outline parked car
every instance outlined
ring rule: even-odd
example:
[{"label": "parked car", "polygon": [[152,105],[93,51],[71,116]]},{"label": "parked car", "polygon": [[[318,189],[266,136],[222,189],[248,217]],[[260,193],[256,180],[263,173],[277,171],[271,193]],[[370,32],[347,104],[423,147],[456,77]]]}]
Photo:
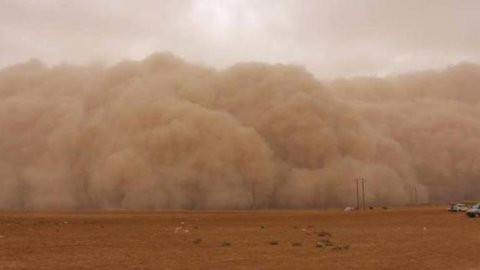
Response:
[{"label": "parked car", "polygon": [[466,215],[469,217],[476,217],[480,216],[480,203],[476,204],[466,211]]},{"label": "parked car", "polygon": [[452,204],[448,210],[448,211],[455,212],[464,212],[468,210],[468,207],[464,204],[459,203],[457,204]]}]

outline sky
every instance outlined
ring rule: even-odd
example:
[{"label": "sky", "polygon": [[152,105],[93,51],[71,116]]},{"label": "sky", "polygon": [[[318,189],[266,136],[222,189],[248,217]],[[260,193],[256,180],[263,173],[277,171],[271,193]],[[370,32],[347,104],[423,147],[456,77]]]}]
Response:
[{"label": "sky", "polygon": [[142,0],[136,1],[114,0],[0,0],[0,68],[36,58],[50,65],[65,63],[79,64],[100,63],[112,64],[125,59],[142,59],[155,52],[170,52],[190,62],[225,68],[238,62],[255,61],[301,65],[319,78],[368,75],[381,76],[388,74],[428,69],[436,69],[461,62],[480,62],[480,1],[474,0],[336,0]]}]

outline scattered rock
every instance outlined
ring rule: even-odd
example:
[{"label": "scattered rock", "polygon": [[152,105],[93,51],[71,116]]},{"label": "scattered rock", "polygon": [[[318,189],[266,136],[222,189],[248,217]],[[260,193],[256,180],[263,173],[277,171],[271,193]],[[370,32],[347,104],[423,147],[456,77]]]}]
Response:
[{"label": "scattered rock", "polygon": [[232,245],[230,242],[223,242],[222,246],[224,247],[228,247]]},{"label": "scattered rock", "polygon": [[261,229],[265,229],[265,226],[261,225],[260,227]]},{"label": "scattered rock", "polygon": [[200,244],[202,241],[202,239],[198,238],[199,239],[195,239],[193,242],[193,244]]},{"label": "scattered rock", "polygon": [[316,248],[324,248],[324,244],[320,242],[317,241],[316,244]]},{"label": "scattered rock", "polygon": [[291,244],[293,248],[294,247],[299,247],[303,245],[299,242],[295,242]]},{"label": "scattered rock", "polygon": [[347,250],[349,249],[349,245],[344,245],[342,246],[336,246],[332,247],[332,250]]},{"label": "scattered rock", "polygon": [[328,239],[324,239],[319,241],[321,242],[326,246],[333,246],[333,243]]},{"label": "scattered rock", "polygon": [[273,240],[275,241],[270,241],[269,244],[272,245],[278,245],[279,243],[279,241],[277,241]]},{"label": "scattered rock", "polygon": [[318,232],[317,235],[317,236],[322,237],[331,237],[331,233],[324,231],[320,231],[322,232]]}]

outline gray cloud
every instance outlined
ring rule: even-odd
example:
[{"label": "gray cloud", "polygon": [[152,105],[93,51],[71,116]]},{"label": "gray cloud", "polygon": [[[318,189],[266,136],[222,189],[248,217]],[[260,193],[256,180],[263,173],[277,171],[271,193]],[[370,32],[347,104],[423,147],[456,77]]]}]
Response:
[{"label": "gray cloud", "polygon": [[223,68],[240,61],[257,61],[302,64],[319,77],[345,76],[368,74],[372,75],[440,67],[461,61],[480,61],[480,3],[474,0],[458,1],[449,0],[431,1],[389,1],[371,0],[349,1],[282,0],[278,1],[239,1],[235,0],[215,1],[186,0],[182,1],[82,1],[78,0],[66,1],[26,1],[4,0],[0,2],[0,66],[6,66],[34,57],[49,63],[71,62],[75,63],[102,62],[112,63],[126,58],[141,59],[155,51],[170,51],[189,60]]}]

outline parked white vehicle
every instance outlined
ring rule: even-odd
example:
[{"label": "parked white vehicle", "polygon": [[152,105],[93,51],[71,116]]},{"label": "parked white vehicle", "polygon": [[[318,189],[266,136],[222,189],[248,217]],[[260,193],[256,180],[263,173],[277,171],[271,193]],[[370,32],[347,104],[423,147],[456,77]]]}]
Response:
[{"label": "parked white vehicle", "polygon": [[479,203],[475,205],[471,207],[471,208],[466,211],[466,215],[470,217],[476,217],[480,216],[480,203]]},{"label": "parked white vehicle", "polygon": [[464,212],[468,210],[468,207],[464,204],[459,203],[457,204],[452,204],[448,210],[448,211],[455,212]]}]

